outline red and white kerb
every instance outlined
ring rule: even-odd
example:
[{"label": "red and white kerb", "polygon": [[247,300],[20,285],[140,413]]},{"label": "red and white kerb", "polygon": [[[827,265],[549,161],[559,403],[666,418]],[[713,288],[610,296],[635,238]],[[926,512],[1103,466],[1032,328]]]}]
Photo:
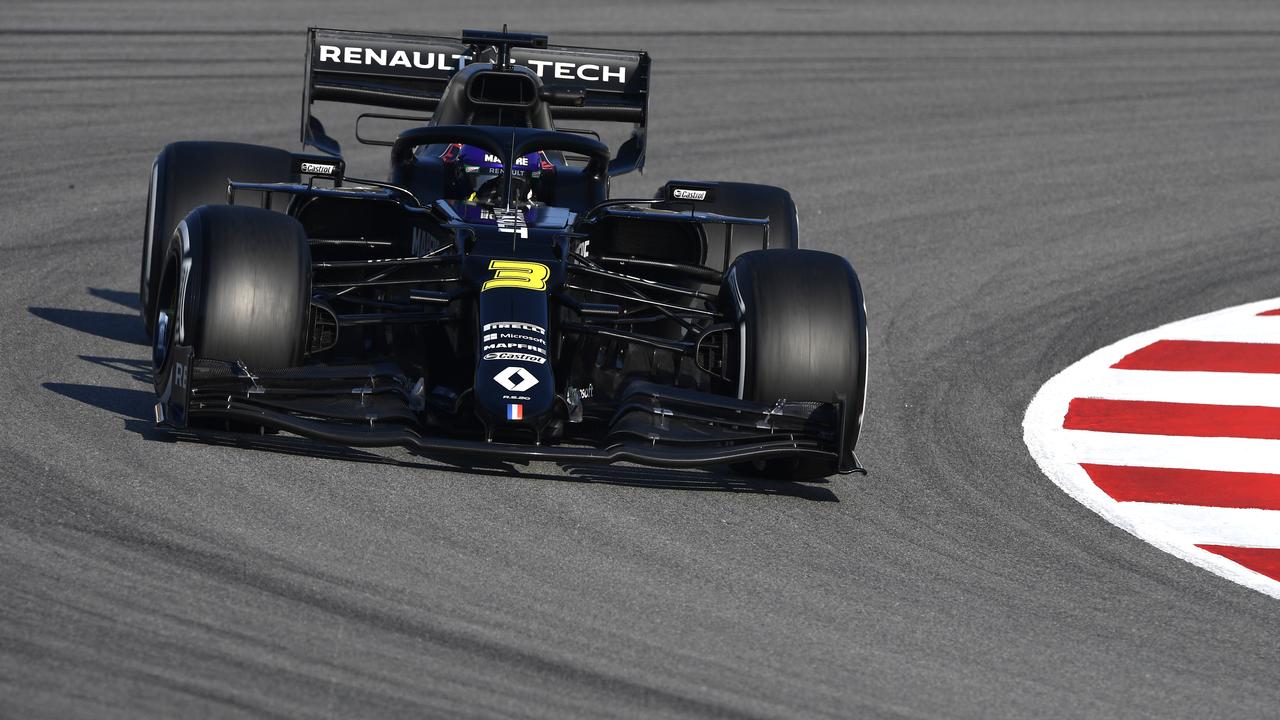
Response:
[{"label": "red and white kerb", "polygon": [[1190,318],[1121,340],[1082,359],[1047,382],[1032,401],[1024,418],[1024,438],[1039,467],[1063,490],[1111,522],[1162,549],[1224,577],[1280,599],[1280,299],[1273,299]]}]

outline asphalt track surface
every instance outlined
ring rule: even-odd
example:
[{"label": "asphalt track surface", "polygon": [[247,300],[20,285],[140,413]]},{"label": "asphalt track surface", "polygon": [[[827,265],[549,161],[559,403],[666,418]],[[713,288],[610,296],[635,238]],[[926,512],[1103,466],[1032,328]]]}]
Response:
[{"label": "asphalt track surface", "polygon": [[[0,11],[0,208],[0,717],[356,716],[1051,717],[1274,717],[1280,704],[1280,604],[1145,545],[1077,504],[1037,471],[1020,439],[1025,404],[1044,380],[1092,350],[1163,322],[1274,295],[1280,272],[1280,13],[1261,3],[974,3],[913,2],[861,6],[607,5],[491,10],[296,6],[57,3],[14,3]],[[567,29],[562,42],[648,48],[656,57],[649,173],[615,184],[619,192],[648,193],[666,177],[745,179],[789,186],[800,203],[803,243],[849,256],[863,277],[872,325],[872,391],[860,454],[872,476],[795,487],[714,473],[546,465],[469,468],[404,453],[351,453],[285,441],[263,449],[169,441],[153,430],[135,293],[149,162],[167,140],[230,139],[295,147],[304,26],[453,30],[505,21],[529,29]],[[381,152],[353,152],[355,169],[381,170]]]}]

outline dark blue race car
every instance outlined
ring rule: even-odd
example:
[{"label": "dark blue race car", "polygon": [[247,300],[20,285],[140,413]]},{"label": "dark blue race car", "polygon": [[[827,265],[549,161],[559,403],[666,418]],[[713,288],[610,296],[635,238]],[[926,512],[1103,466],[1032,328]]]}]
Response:
[{"label": "dark blue race car", "polygon": [[[455,38],[310,29],[301,139],[311,154],[226,142],[176,142],[163,149],[154,165],[147,213],[140,292],[144,321],[153,344],[157,423],[171,429],[290,433],[351,446],[402,446],[432,455],[583,462],[629,461],[677,468],[727,462],[742,471],[798,481],[861,470],[854,453],[865,404],[867,341],[864,303],[858,277],[844,257],[798,248],[795,205],[785,189],[745,183],[672,181],[644,200],[610,198],[610,177],[644,167],[650,64],[647,53],[548,45],[545,35],[467,31]],[[339,147],[311,112],[318,101],[368,105],[355,121],[357,139],[391,148],[387,180],[349,178]],[[621,123],[631,132],[613,153],[594,130]],[[381,123],[409,127],[393,139],[370,138],[363,129]]]}]

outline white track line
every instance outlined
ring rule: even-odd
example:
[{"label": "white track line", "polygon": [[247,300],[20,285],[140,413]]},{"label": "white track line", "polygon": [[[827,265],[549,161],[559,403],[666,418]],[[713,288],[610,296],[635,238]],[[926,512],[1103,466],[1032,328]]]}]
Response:
[{"label": "white track line", "polygon": [[[1280,317],[1257,317],[1255,312],[1243,317],[1233,318],[1230,323],[1223,324],[1213,321],[1197,323],[1179,327],[1162,336],[1163,339],[1265,343],[1277,341],[1274,327]],[[1272,309],[1268,306],[1258,310]]]},{"label": "white track line", "polygon": [[1072,497],[1112,523],[1163,550],[1225,578],[1280,599],[1280,583],[1199,547],[1196,543],[1280,548],[1280,511],[1246,510],[1148,503],[1118,503],[1095,485],[1079,463],[1162,467],[1280,474],[1280,441],[1227,438],[1193,438],[1067,430],[1061,427],[1071,399],[1078,397],[1270,406],[1280,406],[1277,396],[1280,384],[1273,375],[1235,373],[1181,373],[1157,371],[1115,370],[1111,366],[1129,354],[1162,339],[1210,340],[1280,344],[1280,317],[1257,317],[1258,312],[1280,308],[1280,297],[1231,308],[1162,326],[1121,340],[1092,353],[1049,380],[1031,401],[1024,419],[1024,439],[1031,454],[1043,472]]},{"label": "white track line", "polygon": [[1206,507],[1142,502],[1119,503],[1120,511],[1131,519],[1135,525],[1159,525],[1179,534],[1195,544],[1226,545],[1249,547],[1280,547],[1280,511],[1272,510]]},{"label": "white track line", "polygon": [[1039,431],[1038,436],[1050,446],[1062,449],[1075,463],[1196,469],[1205,470],[1280,474],[1280,440],[1225,438],[1176,437],[1155,435],[1113,433],[1062,429],[1060,419],[1057,427]]},{"label": "white track line", "polygon": [[1280,375],[1248,373],[1189,372],[1173,371],[1125,370],[1108,368],[1097,373],[1093,385],[1083,397],[1123,400],[1136,400],[1204,404],[1280,407]]}]

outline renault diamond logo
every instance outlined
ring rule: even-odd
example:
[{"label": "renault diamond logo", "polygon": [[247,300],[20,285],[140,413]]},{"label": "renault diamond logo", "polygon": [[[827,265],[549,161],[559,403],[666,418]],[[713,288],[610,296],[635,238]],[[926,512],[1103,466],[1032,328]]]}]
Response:
[{"label": "renault diamond logo", "polygon": [[521,366],[509,366],[495,376],[494,380],[511,392],[523,392],[538,384],[539,380]]}]

